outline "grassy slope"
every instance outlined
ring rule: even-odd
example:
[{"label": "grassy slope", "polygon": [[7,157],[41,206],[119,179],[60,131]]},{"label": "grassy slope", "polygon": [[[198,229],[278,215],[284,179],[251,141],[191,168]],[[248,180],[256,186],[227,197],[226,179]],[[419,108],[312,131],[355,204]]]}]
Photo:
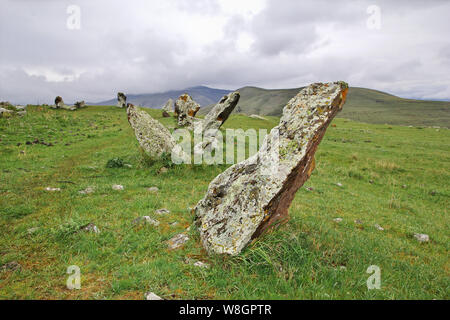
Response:
[{"label": "grassy slope", "polygon": [[[350,88],[346,105],[340,117],[362,122],[384,124],[423,126],[438,126],[450,128],[450,102],[431,101],[404,99],[382,92],[370,89],[352,87]],[[245,114],[255,114],[280,116],[283,108],[290,99],[298,93],[299,89],[291,89],[269,90],[252,87],[245,87],[240,89],[241,97],[240,101],[238,105]],[[210,106],[200,111],[203,115],[212,107]]]},{"label": "grassy slope", "polygon": [[[209,183],[226,166],[176,166],[164,174],[156,173],[163,163],[146,166],[142,164],[136,141],[126,120],[125,111],[111,107],[89,107],[75,112],[32,108],[25,118],[0,119],[0,264],[17,260],[23,267],[21,271],[0,273],[0,298],[142,299],[145,292],[150,290],[167,299],[246,298],[328,299],[397,298],[449,298],[448,232],[449,228],[450,132],[445,129],[423,129],[382,125],[370,125],[337,119],[329,129],[316,155],[317,168],[305,186],[313,187],[314,191],[299,190],[290,209],[291,219],[287,224],[260,239],[236,258],[208,257],[202,249],[196,231],[190,230],[191,239],[182,250],[169,251],[164,241],[189,227],[194,217],[187,208],[203,197]],[[226,127],[254,128],[275,126],[279,119],[270,117],[268,122],[234,114],[226,123]],[[135,217],[146,215],[154,216],[153,211],[165,207],[172,211],[167,217],[159,217],[160,227],[134,226],[130,223]],[[81,266],[82,289],[70,291],[65,286],[67,277],[66,268],[71,265]],[[382,290],[366,290],[367,267],[374,264],[381,267]],[[76,227],[87,222],[94,222],[103,231],[99,234],[70,232]],[[106,169],[106,161],[119,156],[132,164],[132,168]],[[207,261],[212,267],[204,270],[184,263],[186,257]],[[412,236],[413,232],[428,233],[431,239],[430,243],[418,243]],[[55,143],[53,147],[23,144],[35,138]],[[96,192],[87,196],[77,193],[88,186],[95,186]],[[159,194],[149,194],[145,188],[152,186],[160,187]],[[112,191],[111,184],[124,184],[125,191]],[[63,188],[61,192],[44,192],[46,186]],[[27,228],[40,227],[38,232],[28,236]],[[174,125],[174,119],[160,119],[167,125]],[[160,118],[160,111],[148,110],[156,118]],[[374,229],[375,222],[384,227],[385,231]],[[333,222],[335,217],[344,218],[340,224]],[[362,225],[353,223],[356,218],[362,220]],[[175,227],[168,224],[175,221],[180,222]],[[340,181],[344,187],[335,186]]]}]

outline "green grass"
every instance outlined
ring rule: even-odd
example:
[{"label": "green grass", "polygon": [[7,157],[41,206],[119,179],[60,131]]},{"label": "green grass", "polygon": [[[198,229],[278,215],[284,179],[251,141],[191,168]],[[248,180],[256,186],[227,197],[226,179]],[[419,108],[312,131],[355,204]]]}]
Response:
[{"label": "green grass", "polygon": [[[273,232],[260,238],[237,257],[208,256],[202,248],[198,234],[192,227],[189,233],[190,239],[182,249],[169,251],[165,241],[192,225],[193,215],[189,209],[203,197],[211,180],[228,166],[172,166],[167,173],[158,173],[164,162],[145,164],[123,109],[96,106],[72,112],[29,107],[27,116],[0,120],[0,265],[16,260],[22,265],[21,271],[0,271],[0,299],[142,299],[148,290],[168,299],[449,299],[449,228],[450,134],[447,129],[417,128],[367,124],[338,119],[329,128],[316,154],[316,169],[303,188],[298,191],[290,209],[290,221]],[[230,128],[270,128],[278,123],[278,118],[270,116],[268,122],[233,114],[223,127]],[[68,290],[66,269],[70,264],[81,267],[81,290]],[[381,267],[381,289],[368,291],[366,284],[370,264]],[[157,227],[131,224],[133,219],[148,214],[162,223]],[[78,232],[79,227],[91,222],[99,227],[101,234]],[[176,125],[173,118],[161,118],[160,110],[149,110],[150,114],[170,127]],[[212,267],[204,269],[185,263],[186,258],[207,262]],[[412,237],[415,232],[430,234],[430,243],[420,243]],[[117,158],[132,166],[107,167],[108,161]],[[172,212],[166,216],[154,216],[154,209],[167,208]],[[83,195],[78,192],[89,186],[95,187],[95,193]],[[124,191],[112,191],[112,184],[124,185]],[[151,185],[160,188],[156,195],[146,191]],[[46,192],[45,187],[59,187],[61,192]],[[55,145],[30,144],[37,139]],[[38,226],[36,233],[28,234],[27,229]],[[373,225],[380,224],[386,230],[378,231]],[[333,222],[336,217],[344,219],[341,223]],[[361,220],[362,224],[353,223],[355,219]]]}]

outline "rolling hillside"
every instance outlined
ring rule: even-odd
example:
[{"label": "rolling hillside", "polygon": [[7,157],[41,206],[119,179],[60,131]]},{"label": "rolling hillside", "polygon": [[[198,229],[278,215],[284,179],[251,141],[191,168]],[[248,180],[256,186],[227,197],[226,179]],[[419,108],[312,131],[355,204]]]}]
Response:
[{"label": "rolling hillside", "polygon": [[[373,123],[399,125],[430,126],[450,127],[450,102],[406,99],[402,98],[376,90],[356,87],[351,87],[346,105],[338,117],[368,123]],[[266,116],[281,116],[283,107],[301,88],[283,89],[265,89],[254,87],[244,87],[240,89],[241,97],[239,103],[234,112],[250,115],[255,114]],[[176,99],[185,92],[189,93],[202,107],[198,114],[205,115],[222,96],[230,92],[229,90],[215,89],[203,86],[199,86],[186,89],[153,94],[128,95],[127,101],[136,105],[159,109],[169,98]],[[116,98],[106,101],[93,104],[95,105],[116,105]]]},{"label": "rolling hillside", "polygon": [[[430,126],[450,127],[450,102],[438,101],[432,101],[405,99],[379,91],[365,88],[351,87],[349,91],[348,98],[344,108],[338,116],[339,117],[367,123],[375,123],[399,125]],[[241,98],[235,112],[250,114],[281,116],[283,107],[301,88],[289,89],[271,90],[253,87],[245,87],[240,89]],[[200,110],[200,114],[206,114],[212,106],[208,106]]]}]

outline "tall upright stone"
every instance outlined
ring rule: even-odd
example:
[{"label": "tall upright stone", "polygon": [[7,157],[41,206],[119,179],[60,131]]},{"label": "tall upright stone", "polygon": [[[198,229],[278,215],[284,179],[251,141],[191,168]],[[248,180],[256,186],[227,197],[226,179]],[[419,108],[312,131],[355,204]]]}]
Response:
[{"label": "tall upright stone", "polygon": [[57,96],[55,99],[55,108],[58,109],[63,107],[64,106],[64,102],[61,96]]},{"label": "tall upright stone", "polygon": [[163,117],[170,117],[170,113],[173,112],[173,100],[169,98],[168,100],[162,108],[162,113]]},{"label": "tall upright stone", "polygon": [[125,108],[126,106],[126,99],[127,99],[125,94],[121,92],[118,92],[117,96],[118,102],[117,106],[120,108]]},{"label": "tall upright stone", "polygon": [[199,229],[202,243],[205,249],[210,253],[237,255],[246,245],[269,228],[287,220],[289,207],[297,191],[309,177],[315,166],[314,155],[329,124],[345,102],[348,86],[345,82],[335,82],[333,83],[315,83],[301,90],[283,109],[283,115],[278,126],[267,135],[259,152],[247,159],[230,167],[211,182],[205,197],[195,206],[196,225]]},{"label": "tall upright stone", "polygon": [[203,137],[202,142],[195,146],[194,149],[196,153],[200,153],[213,143],[218,130],[219,130],[222,125],[228,118],[238,103],[240,96],[240,94],[237,90],[223,97],[211,110],[205,117],[202,123],[202,133]]},{"label": "tall upright stone", "polygon": [[178,126],[192,126],[195,120],[195,114],[200,110],[200,105],[192,99],[192,98],[189,94],[185,93],[178,98],[175,102],[175,114],[177,118],[178,122]]}]

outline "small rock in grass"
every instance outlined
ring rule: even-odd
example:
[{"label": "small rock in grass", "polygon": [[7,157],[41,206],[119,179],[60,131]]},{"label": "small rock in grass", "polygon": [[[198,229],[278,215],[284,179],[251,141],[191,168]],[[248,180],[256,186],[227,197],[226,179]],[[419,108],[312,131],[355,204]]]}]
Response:
[{"label": "small rock in grass", "polygon": [[201,268],[209,268],[209,265],[208,264],[201,261],[198,261],[193,264],[193,265]]},{"label": "small rock in grass", "polygon": [[333,221],[338,223],[342,221],[344,219],[340,218],[336,218],[334,219],[333,220]]},{"label": "small rock in grass", "polygon": [[79,191],[80,194],[90,194],[94,192],[94,188],[92,187],[88,187],[84,190]]},{"label": "small rock in grass", "polygon": [[176,249],[184,245],[189,239],[189,238],[186,234],[182,233],[181,233],[168,240],[168,245],[170,249]]},{"label": "small rock in grass", "polygon": [[92,223],[89,223],[89,224],[81,228],[84,232],[85,231],[96,233],[100,233],[100,231],[97,227],[97,226]]},{"label": "small rock in grass", "polygon": [[171,212],[168,209],[164,208],[156,210],[155,209],[155,214],[162,215],[168,214]]},{"label": "small rock in grass", "polygon": [[419,242],[428,242],[429,240],[429,235],[425,234],[423,234],[415,233],[414,236]]},{"label": "small rock in grass", "polygon": [[153,292],[149,292],[145,294],[146,298],[146,300],[163,300],[163,299],[154,293]]},{"label": "small rock in grass", "polygon": [[376,229],[380,231],[384,231],[384,228],[379,225],[380,224],[376,224],[374,225]]},{"label": "small rock in grass", "polygon": [[124,164],[125,167],[131,168],[134,167],[130,164]]},{"label": "small rock in grass", "polygon": [[27,229],[27,233],[30,234],[32,234],[36,232],[39,228],[37,227],[34,227]]},{"label": "small rock in grass", "polygon": [[347,270],[346,266],[340,266],[339,269],[344,271]]},{"label": "small rock in grass", "polygon": [[5,264],[0,267],[0,271],[15,271],[21,269],[21,265],[17,262],[16,261],[12,261],[10,262]]},{"label": "small rock in grass", "polygon": [[147,192],[148,191],[152,193],[156,193],[160,190],[159,189],[158,187],[149,187],[151,188],[147,188]]},{"label": "small rock in grass", "polygon": [[117,191],[121,190],[124,190],[124,187],[121,185],[113,185],[112,188],[114,190],[119,190]]},{"label": "small rock in grass", "polygon": [[159,226],[160,222],[154,219],[153,219],[149,216],[141,216],[143,217],[139,217],[133,220],[133,224],[138,224],[142,222],[144,222],[150,224],[154,226]]},{"label": "small rock in grass", "polygon": [[369,180],[369,183],[372,184],[375,182],[373,180]]},{"label": "small rock in grass", "polygon": [[57,191],[61,191],[61,189],[60,188],[56,188],[48,187],[44,189],[47,191],[53,192]]},{"label": "small rock in grass", "polygon": [[166,167],[162,167],[159,171],[160,174],[163,174],[168,172],[168,169]]},{"label": "small rock in grass", "polygon": [[402,188],[405,189],[407,188],[407,185],[402,185]]},{"label": "small rock in grass", "polygon": [[339,182],[335,184],[338,186],[341,187],[344,186]]}]

